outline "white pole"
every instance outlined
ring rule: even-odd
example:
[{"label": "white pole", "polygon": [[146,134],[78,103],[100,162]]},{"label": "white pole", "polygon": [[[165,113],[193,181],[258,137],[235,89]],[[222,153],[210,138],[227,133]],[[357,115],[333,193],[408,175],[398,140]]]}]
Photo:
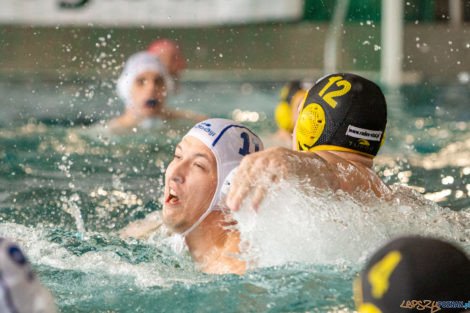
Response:
[{"label": "white pole", "polygon": [[330,23],[329,28],[326,39],[324,51],[324,75],[328,74],[335,73],[338,67],[337,62],[339,52],[338,46],[341,36],[341,31],[347,15],[350,0],[338,0],[336,3],[334,12],[332,20]]},{"label": "white pole", "polygon": [[404,37],[403,26],[404,21],[403,16],[403,0],[382,0],[382,17],[381,34],[382,40],[381,67],[381,81],[391,87],[396,87],[400,85],[402,78],[403,41]]},{"label": "white pole", "polygon": [[450,21],[452,25],[452,26],[457,28],[461,26],[463,18],[463,1],[459,0],[450,0],[449,3],[449,9]]}]

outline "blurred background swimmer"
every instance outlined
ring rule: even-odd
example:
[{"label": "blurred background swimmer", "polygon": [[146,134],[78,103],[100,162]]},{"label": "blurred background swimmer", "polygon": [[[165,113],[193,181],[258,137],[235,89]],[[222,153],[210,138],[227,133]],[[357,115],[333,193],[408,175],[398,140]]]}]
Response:
[{"label": "blurred background swimmer", "polygon": [[291,147],[292,143],[292,132],[297,119],[298,107],[302,102],[306,93],[313,85],[313,83],[306,81],[294,80],[284,85],[281,91],[279,102],[275,110],[275,119],[278,126],[278,130],[273,136],[279,145],[287,147]]},{"label": "blurred background swimmer", "polygon": [[173,88],[170,92],[177,91],[180,83],[180,78],[183,72],[186,68],[186,61],[184,56],[180,49],[178,44],[168,39],[159,39],[151,43],[147,49],[147,51],[153,54],[158,57],[160,61],[164,64],[173,82]]},{"label": "blurred background swimmer", "polygon": [[339,73],[323,77],[309,90],[302,105],[294,130],[292,150],[279,147],[270,148],[246,157],[241,163],[232,183],[227,204],[232,210],[238,210],[243,200],[252,194],[251,203],[256,210],[264,198],[269,187],[274,182],[291,178],[304,179],[307,184],[323,190],[336,190],[340,189],[353,195],[358,195],[358,199],[362,199],[361,192],[372,192],[378,197],[385,197],[390,194],[391,190],[372,169],[374,158],[381,147],[385,137],[385,129],[387,121],[387,105],[381,89],[375,83],[355,74]]},{"label": "blurred background swimmer", "polygon": [[47,289],[42,286],[36,276],[21,250],[16,244],[4,238],[0,237],[0,312],[5,313],[52,313],[56,312],[56,308],[53,297]]},{"label": "blurred background swimmer", "polygon": [[175,234],[166,241],[177,251],[182,251],[185,242],[190,253],[203,272],[216,274],[231,273],[242,274],[246,268],[245,262],[238,259],[240,238],[239,232],[232,227],[234,223],[223,207],[224,201],[222,191],[225,179],[246,155],[263,149],[263,144],[259,137],[246,127],[233,121],[225,119],[210,119],[195,125],[183,138],[176,148],[174,158],[167,168],[165,175],[164,201],[161,219],[159,210],[150,214],[143,220],[138,221],[130,225],[121,232],[121,237],[143,238],[161,226],[161,221]]},{"label": "blurred background swimmer", "polygon": [[373,254],[360,277],[355,281],[354,288],[356,306],[359,313],[390,313],[403,312],[414,313],[426,311],[427,312],[470,312],[470,258],[459,248],[446,242],[436,239],[420,237],[403,237],[391,241]]},{"label": "blurred background swimmer", "polygon": [[117,82],[117,93],[126,105],[125,114],[110,121],[108,125],[111,130],[128,129],[137,126],[144,126],[156,118],[163,120],[168,120],[182,118],[191,119],[195,121],[199,121],[204,120],[207,116],[189,111],[174,110],[166,107],[168,91],[172,89],[173,82],[168,73],[164,65],[152,54],[148,52],[139,52],[132,55],[125,64],[122,73]]}]

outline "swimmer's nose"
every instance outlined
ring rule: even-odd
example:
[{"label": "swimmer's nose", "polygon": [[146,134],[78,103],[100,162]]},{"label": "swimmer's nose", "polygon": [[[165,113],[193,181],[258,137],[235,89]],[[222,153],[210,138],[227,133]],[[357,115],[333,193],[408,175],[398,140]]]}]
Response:
[{"label": "swimmer's nose", "polygon": [[178,161],[172,161],[168,167],[166,173],[166,177],[170,180],[168,181],[172,181],[176,183],[184,183],[185,181],[185,176],[187,173],[188,167],[190,162],[188,160],[182,159]]},{"label": "swimmer's nose", "polygon": [[178,166],[174,167],[170,175],[170,180],[176,183],[180,184],[184,182],[184,179],[183,170],[182,166]]},{"label": "swimmer's nose", "polygon": [[162,85],[164,86],[163,78],[162,80],[157,79],[159,80],[153,81],[149,81],[146,85],[146,87],[149,89],[147,90],[154,92],[152,91],[159,90],[162,86]]}]

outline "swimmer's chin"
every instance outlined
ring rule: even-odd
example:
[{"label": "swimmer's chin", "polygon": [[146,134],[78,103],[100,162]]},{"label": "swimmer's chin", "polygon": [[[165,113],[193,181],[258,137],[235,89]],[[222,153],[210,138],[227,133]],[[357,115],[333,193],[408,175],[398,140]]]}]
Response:
[{"label": "swimmer's chin", "polygon": [[184,232],[189,226],[184,222],[180,222],[176,221],[169,216],[164,213],[162,217],[162,220],[165,226],[173,233],[178,233],[180,234]]},{"label": "swimmer's chin", "polygon": [[183,207],[179,205],[169,205],[165,203],[164,202],[162,210],[163,218],[164,219],[171,220],[179,217],[177,216],[181,214],[182,214]]}]

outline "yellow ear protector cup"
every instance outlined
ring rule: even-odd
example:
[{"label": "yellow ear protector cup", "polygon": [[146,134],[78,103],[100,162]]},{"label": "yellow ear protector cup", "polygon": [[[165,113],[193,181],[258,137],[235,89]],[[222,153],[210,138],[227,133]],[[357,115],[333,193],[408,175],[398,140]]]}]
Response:
[{"label": "yellow ear protector cup", "polygon": [[326,123],[325,118],[325,113],[323,109],[318,103],[312,103],[304,107],[299,116],[296,130],[297,146],[298,151],[304,150],[308,150],[313,147],[323,132]]},{"label": "yellow ear protector cup", "polygon": [[275,113],[275,118],[277,123],[279,127],[280,128],[288,132],[292,132],[293,126],[292,116],[291,112],[291,108],[289,105],[286,101],[281,101],[276,108]]}]

